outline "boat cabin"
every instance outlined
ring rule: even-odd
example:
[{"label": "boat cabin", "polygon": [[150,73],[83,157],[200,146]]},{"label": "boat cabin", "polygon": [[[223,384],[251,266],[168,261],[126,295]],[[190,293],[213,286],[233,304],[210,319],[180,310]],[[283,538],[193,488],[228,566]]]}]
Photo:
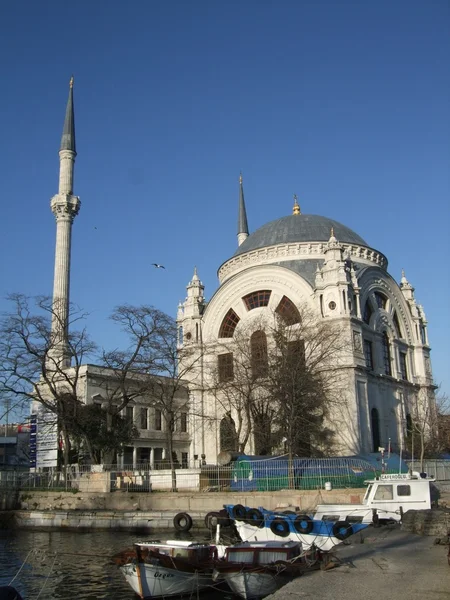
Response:
[{"label": "boat cabin", "polygon": [[274,541],[265,541],[255,542],[242,542],[226,548],[224,558],[227,563],[233,563],[258,566],[272,564],[278,561],[283,561],[288,562],[300,556],[301,552],[301,544],[293,541],[282,542]]},{"label": "boat cabin", "polygon": [[365,481],[368,486],[362,504],[323,504],[316,507],[314,518],[327,521],[346,520],[350,522],[371,522],[375,514],[381,519],[401,520],[403,514],[409,510],[423,510],[431,508],[431,490],[430,483],[436,479],[414,472],[412,474],[406,473],[381,475],[373,480]]}]

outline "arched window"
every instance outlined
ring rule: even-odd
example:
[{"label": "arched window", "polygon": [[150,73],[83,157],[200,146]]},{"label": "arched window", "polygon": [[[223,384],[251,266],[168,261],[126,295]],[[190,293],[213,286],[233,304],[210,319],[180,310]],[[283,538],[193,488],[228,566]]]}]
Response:
[{"label": "arched window", "polygon": [[371,413],[371,426],[372,432],[373,452],[378,452],[378,448],[379,448],[381,444],[380,433],[380,429],[379,414],[377,408],[372,408]]},{"label": "arched window", "polygon": [[250,341],[251,355],[252,373],[255,378],[264,377],[267,375],[268,369],[267,340],[266,335],[262,330],[257,330],[251,336]]},{"label": "arched window", "polygon": [[365,304],[363,314],[363,319],[366,324],[370,324],[370,320],[373,313],[373,312],[369,299],[368,299]]},{"label": "arched window", "polygon": [[286,296],[283,296],[275,311],[285,322],[288,325],[292,325],[296,323],[300,323],[301,319],[299,311],[292,301]]},{"label": "arched window", "polygon": [[228,413],[220,422],[220,451],[238,451],[237,435],[234,421]]},{"label": "arched window", "polygon": [[375,292],[374,296],[378,307],[379,308],[386,309],[387,299],[385,295],[379,292]]},{"label": "arched window", "polygon": [[413,430],[413,425],[412,418],[410,414],[407,414],[406,417],[406,431],[407,435],[411,435]]},{"label": "arched window", "polygon": [[236,327],[240,320],[239,316],[235,312],[234,310],[230,308],[223,320],[220,328],[219,335],[220,338],[229,338],[233,337]]},{"label": "arched window", "polygon": [[402,335],[402,331],[400,327],[400,323],[398,319],[397,313],[394,310],[394,314],[392,316],[392,322],[394,323],[395,335],[397,339],[401,339],[403,337]]},{"label": "arched window", "polygon": [[255,308],[268,306],[271,294],[271,290],[259,290],[261,291],[256,291],[246,295],[242,299],[246,306],[247,310],[251,310]]},{"label": "arched window", "polygon": [[391,363],[391,359],[390,344],[388,336],[385,331],[382,335],[382,347],[383,357],[384,371],[386,375],[392,375]]}]

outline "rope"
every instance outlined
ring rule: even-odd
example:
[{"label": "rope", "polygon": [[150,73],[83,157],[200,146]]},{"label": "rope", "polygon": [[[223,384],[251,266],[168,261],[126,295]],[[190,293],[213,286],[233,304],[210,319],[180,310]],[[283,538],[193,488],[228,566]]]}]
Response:
[{"label": "rope", "polygon": [[51,566],[45,580],[43,585],[38,595],[36,600],[38,600],[41,595],[42,591],[43,591],[52,572],[57,558],[57,555],[56,552]]},{"label": "rope", "polygon": [[34,550],[30,550],[22,564],[18,571],[11,581],[10,581],[9,585],[10,587],[20,573],[27,561],[30,555],[31,554],[35,551]]}]

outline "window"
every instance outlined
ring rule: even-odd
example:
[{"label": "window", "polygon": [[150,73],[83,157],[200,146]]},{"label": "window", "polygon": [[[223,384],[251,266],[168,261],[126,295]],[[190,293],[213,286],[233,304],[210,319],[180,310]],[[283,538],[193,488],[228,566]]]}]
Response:
[{"label": "window", "polygon": [[143,429],[148,429],[148,409],[146,408],[141,408],[140,413],[140,428]]},{"label": "window", "polygon": [[189,468],[188,467],[188,453],[186,452],[181,452],[181,467],[185,469]]},{"label": "window", "polygon": [[271,290],[261,290],[259,291],[253,292],[247,295],[242,298],[246,306],[247,310],[251,310],[255,308],[268,306],[271,294]]},{"label": "window", "polygon": [[283,296],[275,311],[279,316],[283,318],[287,325],[292,325],[301,321],[300,314],[297,308],[291,300],[287,297]]},{"label": "window", "polygon": [[401,377],[404,381],[408,380],[407,369],[407,357],[406,353],[400,351],[399,356],[399,363],[401,375]]},{"label": "window", "polygon": [[426,341],[426,337],[425,328],[422,323],[419,327],[420,329],[420,336],[421,342],[424,346],[427,342]]},{"label": "window", "polygon": [[385,309],[386,308],[387,298],[382,294],[378,292],[375,292],[374,296],[378,307],[379,308]]},{"label": "window", "polygon": [[292,368],[297,368],[297,365],[300,365],[303,369],[305,366],[305,345],[303,340],[296,340],[287,342],[287,354],[288,364],[292,364]]},{"label": "window", "polygon": [[155,409],[155,430],[160,431],[162,430],[162,414],[160,409]]},{"label": "window", "polygon": [[382,338],[383,364],[384,362],[384,371],[386,375],[392,375],[391,364],[390,344],[388,336],[386,332],[384,332]]},{"label": "window", "polygon": [[187,431],[187,413],[182,412],[180,416],[180,431],[184,433],[188,432]]},{"label": "window", "polygon": [[268,367],[267,342],[266,335],[263,331],[259,330],[252,334],[250,339],[251,353],[252,373],[255,378],[264,377],[267,375]]},{"label": "window", "polygon": [[375,493],[374,500],[392,500],[393,498],[393,486],[391,485],[383,485],[379,484],[377,489]]},{"label": "window", "polygon": [[410,485],[398,485],[397,488],[397,495],[400,496],[410,496],[411,494],[411,490]]},{"label": "window", "polygon": [[371,413],[371,420],[372,436],[373,452],[378,452],[381,444],[380,429],[380,422],[378,410],[376,408],[372,408]]},{"label": "window", "polygon": [[374,370],[373,355],[372,342],[368,340],[364,340],[364,349],[365,361],[366,367],[370,369],[372,371]]},{"label": "window", "polygon": [[234,375],[233,370],[233,353],[222,354],[218,355],[218,372],[219,382],[223,382],[233,380]]},{"label": "window", "polygon": [[397,339],[401,339],[403,337],[401,331],[400,325],[397,314],[398,313],[394,312],[393,317],[393,322],[395,333]]},{"label": "window", "polygon": [[223,320],[220,328],[219,335],[220,338],[229,338],[233,337],[236,327],[240,320],[239,316],[235,312],[234,310],[230,308]]},{"label": "window", "polygon": [[126,409],[125,417],[128,422],[132,424],[134,420],[134,410],[133,406],[127,406]]},{"label": "window", "polygon": [[367,300],[364,308],[363,315],[363,319],[366,324],[370,324],[370,319],[373,313],[373,311],[371,306],[369,300]]}]

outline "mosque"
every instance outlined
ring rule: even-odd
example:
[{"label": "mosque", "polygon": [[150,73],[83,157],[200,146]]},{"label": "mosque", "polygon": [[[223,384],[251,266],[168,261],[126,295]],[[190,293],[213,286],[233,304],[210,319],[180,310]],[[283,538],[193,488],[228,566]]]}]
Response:
[{"label": "mosque", "polygon": [[[200,457],[213,464],[219,453],[227,448],[222,435],[224,420],[235,417],[218,404],[216,396],[211,392],[211,360],[233,377],[233,357],[237,336],[244,331],[251,339],[256,334],[261,344],[271,343],[261,325],[268,315],[279,314],[292,326],[299,322],[303,307],[316,314],[317,320],[339,323],[349,341],[349,352],[336,359],[346,378],[345,412],[334,415],[330,426],[335,430],[335,455],[365,454],[389,445],[398,450],[403,444],[414,400],[421,391],[434,394],[426,316],[423,309],[416,301],[413,288],[403,273],[399,284],[388,272],[388,260],[380,251],[369,246],[361,236],[344,225],[324,216],[303,214],[295,196],[292,214],[267,223],[250,234],[241,175],[237,192],[238,208],[237,249],[218,269],[219,287],[206,302],[203,285],[196,270],[188,284],[186,300],[178,306],[177,319],[180,352],[190,350],[190,355],[199,357],[197,369],[185,372],[190,406],[188,429],[178,447],[185,461]],[[76,154],[73,108],[73,89],[71,84],[60,154],[60,190],[50,203],[57,223],[54,294],[67,318],[69,297],[71,228],[80,206],[78,198],[73,195],[73,171]],[[155,444],[150,434],[144,439],[135,440],[133,460],[138,460],[141,447],[153,448]],[[254,436],[250,436],[245,451],[250,454],[255,451]],[[67,360],[63,332],[60,350],[63,361]],[[206,350],[210,358],[202,360]]]}]

